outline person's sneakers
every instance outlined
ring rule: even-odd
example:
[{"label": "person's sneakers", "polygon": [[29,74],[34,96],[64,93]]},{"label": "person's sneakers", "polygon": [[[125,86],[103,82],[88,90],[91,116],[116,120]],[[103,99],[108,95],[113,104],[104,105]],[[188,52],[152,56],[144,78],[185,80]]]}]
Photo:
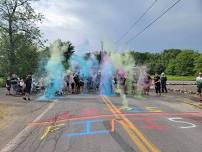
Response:
[{"label": "person's sneakers", "polygon": [[27,99],[30,101],[30,98]]},{"label": "person's sneakers", "polygon": [[24,100],[26,100],[26,97],[23,97]]}]

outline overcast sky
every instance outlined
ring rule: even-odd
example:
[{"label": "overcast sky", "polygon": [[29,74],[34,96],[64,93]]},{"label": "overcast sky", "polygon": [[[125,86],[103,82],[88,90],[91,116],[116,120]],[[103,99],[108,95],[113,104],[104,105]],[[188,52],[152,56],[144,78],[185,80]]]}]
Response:
[{"label": "overcast sky", "polygon": [[100,41],[104,40],[104,48],[107,50],[120,50],[124,51],[129,49],[143,51],[161,51],[170,48],[178,48],[182,49],[189,48],[202,51],[202,0],[183,0],[174,7],[168,13],[135,39],[126,44],[126,42],[139,32],[152,21],[162,13],[162,11],[172,5],[176,0],[158,0],[154,6],[134,28],[127,36],[118,43],[115,43],[143,13],[155,0],[40,0],[40,2],[35,2],[33,6],[37,11],[42,13],[46,17],[43,23],[39,25],[44,34],[44,38],[51,42],[59,38],[63,40],[70,40],[76,48],[77,52],[95,51],[100,50]]}]

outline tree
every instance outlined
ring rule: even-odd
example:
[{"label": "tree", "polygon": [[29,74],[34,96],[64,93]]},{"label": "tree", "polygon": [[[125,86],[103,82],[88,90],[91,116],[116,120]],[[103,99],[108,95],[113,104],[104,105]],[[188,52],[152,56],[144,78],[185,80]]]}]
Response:
[{"label": "tree", "polygon": [[37,44],[42,44],[40,38],[41,36],[39,28],[36,26],[36,22],[41,22],[43,18],[43,17],[40,13],[36,13],[32,7],[31,6],[31,2],[34,1],[38,1],[36,0],[1,0],[0,3],[0,27],[1,37],[2,37],[6,38],[6,42],[7,46],[6,50],[8,63],[8,68],[10,72],[16,72],[17,68],[16,65],[17,61],[16,57],[17,51],[17,42],[18,36],[19,34],[24,36],[24,40],[34,42]]},{"label": "tree", "polygon": [[[36,74],[38,75],[36,76],[40,76],[45,75],[44,70],[45,72],[45,67],[48,62],[49,59],[51,55],[50,49],[52,45],[54,45],[57,41],[58,47],[58,51],[63,51],[60,53],[62,53],[64,57],[63,64],[65,69],[68,69],[69,67],[69,61],[72,55],[75,51],[74,52],[74,47],[72,43],[70,41],[66,41],[66,42],[59,39],[57,40],[48,46],[40,50],[39,51],[39,59],[40,59],[39,63],[39,67]],[[63,48],[64,50],[60,49]]]},{"label": "tree", "polygon": [[164,65],[167,66],[168,66],[170,60],[176,59],[177,55],[183,50],[177,49],[166,49],[168,50],[163,50],[165,51],[161,54],[161,58],[162,60]]},{"label": "tree", "polygon": [[61,42],[63,46],[64,45],[65,46],[66,44],[67,48],[67,49],[64,53],[65,60],[67,63],[73,53],[75,52],[74,49],[74,47],[70,41],[66,41],[68,42]]},{"label": "tree", "polygon": [[18,37],[17,44],[16,59],[17,63],[16,64],[18,68],[16,70],[17,74],[21,77],[19,78],[26,78],[27,74],[34,74],[38,67],[39,56],[39,52],[37,50],[37,46],[30,41],[27,41],[25,36],[23,35],[18,35],[19,39]]},{"label": "tree", "polygon": [[136,65],[143,65],[150,56],[151,55],[147,52],[148,53],[135,52],[131,51],[130,53],[131,57],[132,55],[134,59]]},{"label": "tree", "polygon": [[176,75],[176,68],[175,70],[176,66],[176,62],[173,58],[173,60],[170,60],[168,64],[166,69],[166,73],[170,75]]},{"label": "tree", "polygon": [[63,63],[65,69],[68,69],[69,67],[69,60],[72,55],[75,51],[74,52],[74,47],[70,41],[64,42],[59,39],[60,40],[56,40],[59,42],[61,48],[64,47],[67,49],[65,50],[64,50],[63,54],[65,59]]},{"label": "tree", "polygon": [[198,53],[197,53],[192,50],[185,50],[183,51],[177,55],[176,60],[176,62],[175,66],[176,64],[175,70],[176,68],[176,74],[179,75],[186,76],[190,75],[194,75],[196,71],[194,68],[194,63],[195,59],[198,55]]},{"label": "tree", "polygon": [[195,61],[195,68],[197,73],[200,72],[202,72],[202,54],[199,54],[201,55],[197,57]]}]

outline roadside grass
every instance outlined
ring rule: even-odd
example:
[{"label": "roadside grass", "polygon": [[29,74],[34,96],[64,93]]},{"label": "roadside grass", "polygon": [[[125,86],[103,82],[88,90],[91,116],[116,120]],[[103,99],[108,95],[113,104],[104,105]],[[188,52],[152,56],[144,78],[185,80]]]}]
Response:
[{"label": "roadside grass", "polygon": [[[171,75],[166,75],[168,80],[169,81],[195,81],[196,79],[196,77],[194,76],[179,76]],[[154,77],[154,75],[151,76]]]},{"label": "roadside grass", "polygon": [[178,76],[168,75],[167,78],[168,80],[173,81],[195,81],[196,79],[196,77],[194,76]]}]

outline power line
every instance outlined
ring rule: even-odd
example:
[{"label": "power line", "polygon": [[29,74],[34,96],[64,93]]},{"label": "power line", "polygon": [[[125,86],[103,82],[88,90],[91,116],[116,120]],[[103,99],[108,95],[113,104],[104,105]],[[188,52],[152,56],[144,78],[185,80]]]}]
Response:
[{"label": "power line", "polygon": [[120,41],[133,29],[140,21],[147,13],[148,11],[149,13],[149,10],[153,8],[153,7],[156,3],[158,0],[155,0],[146,10],[132,25],[130,27],[116,42],[117,43]]},{"label": "power line", "polygon": [[141,34],[148,28],[152,25],[162,17],[171,9],[181,1],[182,0],[177,0],[179,1],[176,1],[173,5],[168,8],[159,16],[149,24],[141,31],[138,33],[133,37],[126,42],[127,43],[128,43],[133,40],[135,39]]}]

